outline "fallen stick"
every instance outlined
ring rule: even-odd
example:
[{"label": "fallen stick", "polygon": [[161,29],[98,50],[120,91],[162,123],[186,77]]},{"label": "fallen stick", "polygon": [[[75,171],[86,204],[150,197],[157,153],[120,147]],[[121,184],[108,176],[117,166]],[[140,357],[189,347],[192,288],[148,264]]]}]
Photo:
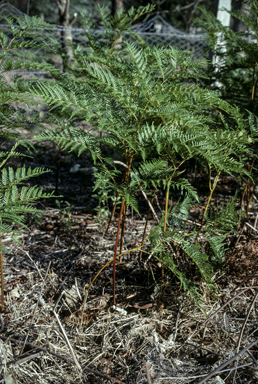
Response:
[{"label": "fallen stick", "polygon": [[40,357],[43,353],[43,351],[40,351],[40,352],[33,354],[30,355],[18,360],[13,360],[7,363],[8,368],[11,365],[19,365],[23,363],[31,360],[37,357]]},{"label": "fallen stick", "polygon": [[[39,350],[50,354],[60,359],[73,364],[74,366],[75,364],[76,363],[72,360],[49,350],[46,348],[33,344],[29,342],[26,342],[26,345],[32,347],[30,348],[35,348],[39,349]],[[124,384],[124,383],[117,379],[101,373],[97,371],[91,369],[83,365],[81,365],[82,369],[86,371],[95,375],[111,381],[112,382],[120,384]],[[0,339],[10,341],[19,344],[23,344],[23,341],[15,339],[0,335]]]},{"label": "fallen stick", "polygon": [[203,379],[196,384],[202,384],[205,382],[217,373],[221,371],[221,370],[240,357],[240,355],[247,351],[253,346],[258,343],[258,339],[256,339],[256,340],[249,344],[243,349],[234,356],[221,365],[210,373]]}]

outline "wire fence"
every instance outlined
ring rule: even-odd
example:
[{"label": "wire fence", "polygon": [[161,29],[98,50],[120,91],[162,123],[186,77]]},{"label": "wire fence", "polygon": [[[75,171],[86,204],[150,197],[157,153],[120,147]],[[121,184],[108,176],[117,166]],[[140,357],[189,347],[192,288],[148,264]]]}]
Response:
[{"label": "wire fence", "polygon": [[[168,46],[176,47],[182,50],[191,51],[193,59],[203,59],[205,49],[207,46],[205,33],[185,33],[175,28],[164,20],[159,14],[158,14],[147,21],[132,27],[132,32],[137,34],[151,46],[161,46],[170,47]],[[86,48],[88,44],[88,40],[86,36],[83,28],[65,27],[56,25],[43,32],[56,38],[61,45],[62,35],[68,31],[72,41],[75,45],[78,44]],[[22,12],[8,3],[3,3],[0,7],[0,15],[11,16],[25,16]],[[0,17],[0,29],[11,39],[12,33],[10,26],[4,22],[4,19]],[[44,54],[44,51],[39,49],[35,51],[35,47],[30,49],[35,53]],[[36,71],[37,75],[46,74],[44,71]],[[103,32],[101,29],[93,32],[97,34]],[[32,70],[30,73],[34,73]]]}]

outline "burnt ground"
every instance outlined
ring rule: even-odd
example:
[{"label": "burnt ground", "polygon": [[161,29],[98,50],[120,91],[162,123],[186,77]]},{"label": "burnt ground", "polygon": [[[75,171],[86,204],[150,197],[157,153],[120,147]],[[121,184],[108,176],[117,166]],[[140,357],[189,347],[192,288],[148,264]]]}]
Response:
[{"label": "burnt ground", "polygon": [[[228,240],[229,245],[224,264],[216,267],[214,278],[217,288],[213,294],[197,276],[195,281],[199,288],[203,299],[201,307],[192,301],[171,272],[166,271],[165,281],[162,285],[161,264],[148,253],[139,254],[139,249],[126,254],[117,262],[116,306],[113,305],[112,278],[112,264],[118,219],[116,214],[107,232],[107,219],[97,215],[96,208],[97,201],[92,197],[93,173],[69,173],[70,169],[77,163],[83,168],[93,166],[87,154],[78,159],[74,154],[62,153],[59,166],[57,197],[39,202],[40,213],[28,217],[28,230],[23,228],[19,244],[13,244],[11,237],[2,240],[6,248],[4,255],[4,273],[5,311],[1,314],[0,355],[2,362],[1,373],[5,383],[128,383],[156,384],[175,383],[257,383],[258,377],[258,321],[257,317],[258,237],[255,220],[257,213],[256,200],[250,210],[249,222],[255,229],[246,226]],[[14,160],[13,165],[25,162],[29,167],[44,166],[54,171],[34,180],[48,192],[56,189],[58,149],[49,143],[38,145],[32,158]],[[148,208],[143,198],[139,195],[141,216],[128,212],[123,250],[129,250],[141,244]],[[213,203],[226,201],[240,187],[234,178],[222,177]],[[202,198],[201,203],[191,214],[196,220],[200,219],[205,202],[207,189],[206,177],[199,170],[193,182],[200,190]],[[159,194],[159,206],[164,206],[164,196]],[[147,233],[154,222],[152,216],[147,227]],[[189,164],[189,173],[194,173]],[[159,212],[157,203],[154,208]],[[93,280],[101,269],[101,273]]]}]

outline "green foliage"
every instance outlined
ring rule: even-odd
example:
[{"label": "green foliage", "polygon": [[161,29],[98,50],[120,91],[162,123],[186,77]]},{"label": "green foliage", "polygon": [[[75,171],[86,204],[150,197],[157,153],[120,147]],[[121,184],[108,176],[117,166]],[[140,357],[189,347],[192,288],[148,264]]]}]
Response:
[{"label": "green foliage", "polygon": [[[26,226],[26,214],[32,214],[38,211],[32,204],[40,199],[49,197],[53,195],[52,193],[44,193],[42,188],[38,188],[36,185],[32,186],[28,183],[31,179],[49,171],[48,169],[36,168],[34,169],[23,167],[15,169],[12,167],[8,166],[8,162],[12,157],[23,156],[15,149],[23,142],[17,140],[14,146],[7,152],[0,152],[0,167],[1,173],[0,196],[0,238],[10,232],[14,235],[13,239],[15,240],[19,230],[14,229],[13,225]],[[15,139],[12,135],[10,139]]]},{"label": "green foliage", "polygon": [[242,32],[236,32],[222,25],[220,21],[215,18],[214,15],[208,12],[203,7],[202,10],[204,16],[203,20],[197,19],[196,22],[206,29],[209,46],[212,50],[213,54],[213,63],[209,63],[209,75],[208,82],[212,88],[218,90],[223,98],[234,105],[237,105],[243,112],[246,108],[251,111],[256,115],[258,114],[257,90],[258,72],[257,68],[258,60],[257,38],[258,24],[258,4],[257,0],[249,0],[242,3],[246,3],[248,11],[245,14],[239,11],[231,12],[231,15],[240,20],[246,25],[246,30]]},{"label": "green foliage", "polygon": [[3,228],[2,223],[8,222],[12,224],[24,225],[25,221],[24,213],[34,213],[38,210],[30,204],[39,199],[48,197],[50,195],[43,192],[43,189],[36,186],[30,187],[30,185],[23,185],[25,181],[39,175],[50,171],[38,168],[32,169],[30,168],[26,169],[24,165],[22,168],[17,168],[15,171],[12,167],[4,168],[2,170],[2,176],[0,190],[0,231],[3,232]]},{"label": "green foliage", "polygon": [[149,237],[152,247],[153,254],[158,260],[162,261],[161,255],[163,254],[166,266],[180,279],[183,289],[187,289],[193,299],[200,300],[200,295],[193,282],[186,274],[186,265],[195,264],[201,276],[207,283],[211,290],[215,289],[212,280],[213,265],[223,262],[223,258],[226,248],[226,238],[228,234],[234,232],[237,221],[235,204],[236,202],[236,197],[229,200],[225,207],[218,207],[215,212],[210,213],[205,225],[201,231],[201,241],[196,244],[196,235],[200,231],[199,227],[192,223],[192,231],[189,231],[190,215],[190,211],[196,203],[197,195],[194,201],[191,195],[186,195],[182,201],[177,202],[175,206],[171,206],[168,216],[167,225],[165,236],[163,231],[164,217],[156,227],[152,229]]},{"label": "green foliage", "polygon": [[[242,135],[240,131],[239,141],[234,144],[236,150],[235,157],[242,157],[245,164],[245,168],[251,172],[257,167],[256,162],[256,155],[253,150],[254,145],[257,141],[258,92],[257,88],[258,76],[258,46],[257,42],[258,24],[258,0],[249,0],[243,2],[246,9],[245,13],[240,11],[230,12],[232,16],[241,21],[245,24],[246,30],[242,32],[235,32],[224,26],[213,15],[202,9],[203,14],[206,18],[196,21],[206,29],[209,46],[213,53],[213,60],[209,64],[209,75],[206,81],[204,78],[204,83],[220,94],[221,98],[231,104],[238,107],[240,112],[249,120],[249,128],[243,132],[244,136],[249,135],[250,145],[249,153],[244,154],[238,145],[242,146]],[[248,211],[251,200],[248,192],[250,187],[256,188],[257,182],[256,175],[252,175],[252,178],[243,178],[244,187],[241,202],[246,211],[246,220],[248,220]],[[227,132],[229,122],[225,120],[225,125]],[[245,143],[247,137],[243,137]],[[241,215],[238,222],[241,223]]]},{"label": "green foliage", "polygon": [[[2,112],[11,127],[12,116],[6,112],[11,101],[22,101],[31,105],[40,104],[48,105],[50,110],[46,120],[49,127],[38,136],[37,140],[52,140],[59,144],[60,148],[81,153],[90,151],[97,168],[94,190],[98,199],[101,210],[108,200],[114,201],[115,195],[126,207],[130,206],[141,215],[138,197],[140,192],[146,199],[158,189],[166,192],[166,207],[162,217],[149,236],[152,252],[169,269],[179,278],[183,288],[188,289],[193,298],[198,299],[199,295],[187,268],[194,265],[203,279],[212,289],[212,259],[222,259],[225,236],[234,230],[234,218],[233,203],[229,202],[219,215],[209,215],[209,206],[220,174],[249,174],[244,168],[243,158],[251,154],[250,146],[255,140],[249,133],[251,128],[255,133],[255,121],[251,118],[247,120],[241,110],[221,98],[218,93],[203,86],[207,78],[205,61],[193,61],[188,52],[182,52],[174,48],[149,48],[133,35],[126,41],[132,22],[153,9],[150,5],[137,10],[133,9],[127,14],[121,11],[113,18],[105,7],[99,9],[104,29],[100,36],[85,32],[89,42],[87,50],[80,46],[74,47],[73,60],[62,74],[53,66],[33,57],[34,68],[44,68],[52,74],[52,79],[28,79],[14,78],[10,88],[2,81],[3,96]],[[195,225],[189,218],[192,209],[199,201],[197,192],[183,174],[187,161],[193,159],[203,165],[207,171],[210,191],[201,223]],[[25,18],[18,25],[12,27],[15,38],[35,33],[40,22],[37,18],[29,21]],[[8,60],[8,43],[3,36],[3,53],[6,57],[8,70],[17,67],[20,59]],[[10,196],[17,193],[16,186],[25,176],[18,172],[16,185],[8,175]],[[169,197],[174,198],[179,192],[182,199],[174,206],[168,204]],[[42,125],[36,114],[25,122]],[[90,127],[88,131],[78,128],[83,120]],[[53,40],[36,39],[43,46]],[[23,122],[21,111],[17,110],[17,121]],[[26,197],[26,190],[22,189],[22,196]],[[32,191],[33,199],[39,196]],[[14,201],[18,207],[19,197]],[[8,203],[13,200],[8,196]],[[209,249],[205,251],[205,243]]]},{"label": "green foliage", "polygon": [[[28,54],[25,50],[33,48],[48,48],[55,52],[52,45],[53,41],[52,36],[41,36],[42,29],[43,27],[48,35],[48,24],[44,23],[36,17],[30,18],[25,15],[24,17],[15,18],[2,16],[10,26],[13,35],[10,39],[2,30],[0,33],[0,43],[1,47],[0,54],[0,134],[1,144],[10,139],[14,144],[10,151],[0,152],[0,169],[1,173],[0,194],[0,237],[10,232],[15,236],[19,231],[14,226],[26,226],[26,214],[38,212],[34,204],[37,200],[51,196],[52,194],[44,193],[43,189],[29,184],[31,178],[41,175],[50,170],[39,168],[32,169],[24,167],[14,169],[9,164],[12,158],[24,156],[16,150],[20,145],[31,147],[30,143],[20,138],[19,129],[22,127],[28,129],[40,120],[39,113],[35,113],[28,117],[28,103],[33,102],[33,104],[38,103],[29,92],[30,82],[25,80],[22,76],[15,75],[13,71],[25,69],[49,70],[49,72],[58,73],[57,69],[45,62],[40,62],[40,56],[33,53]],[[35,32],[37,35],[37,40],[35,40]]]},{"label": "green foliage", "polygon": [[[184,289],[188,289],[193,298],[198,298],[198,294],[185,269],[185,265],[177,261],[177,252],[181,253],[187,264],[194,263],[202,278],[212,287],[212,266],[210,253],[217,259],[222,259],[225,235],[234,230],[233,220],[232,202],[220,213],[221,220],[216,216],[205,221],[199,227],[194,225],[189,235],[188,217],[191,209],[198,201],[197,192],[181,174],[184,170],[185,162],[194,159],[201,163],[207,170],[210,186],[210,195],[206,208],[206,212],[220,174],[248,174],[244,168],[243,156],[249,156],[251,152],[250,147],[254,140],[248,133],[250,129],[249,123],[239,109],[221,98],[217,92],[203,87],[202,83],[208,79],[205,73],[205,62],[193,61],[188,53],[174,48],[150,48],[134,42],[129,42],[123,37],[132,22],[151,9],[147,7],[137,11],[133,10],[127,14],[120,12],[114,19],[105,8],[100,8],[100,14],[105,29],[99,37],[86,33],[90,43],[87,52],[78,45],[74,51],[74,63],[64,74],[52,81],[31,82],[30,92],[50,106],[55,126],[40,135],[39,140],[54,140],[64,149],[77,150],[79,154],[89,149],[98,168],[95,180],[95,188],[101,209],[107,200],[117,195],[137,212],[141,213],[137,198],[139,191],[151,195],[155,189],[162,189],[172,196],[179,189],[183,199],[174,207],[170,207],[149,237],[154,255],[159,259],[179,278]],[[77,128],[77,123],[83,120],[90,124],[90,129],[87,133]],[[200,239],[210,245],[209,254],[205,253]],[[114,158],[105,156],[103,148],[114,154]],[[215,181],[212,187],[211,180],[214,175]]]}]

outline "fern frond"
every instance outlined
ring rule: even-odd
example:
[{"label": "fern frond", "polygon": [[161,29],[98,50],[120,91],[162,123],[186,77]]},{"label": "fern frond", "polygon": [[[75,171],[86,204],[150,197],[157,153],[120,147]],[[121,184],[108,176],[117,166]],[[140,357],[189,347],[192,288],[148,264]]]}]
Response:
[{"label": "fern frond", "polygon": [[76,128],[65,123],[61,129],[52,129],[54,130],[47,129],[35,138],[40,141],[55,141],[64,150],[74,151],[78,151],[78,155],[89,149],[91,153],[95,162],[97,158],[101,158],[101,153],[98,141],[93,135],[82,130]]}]

